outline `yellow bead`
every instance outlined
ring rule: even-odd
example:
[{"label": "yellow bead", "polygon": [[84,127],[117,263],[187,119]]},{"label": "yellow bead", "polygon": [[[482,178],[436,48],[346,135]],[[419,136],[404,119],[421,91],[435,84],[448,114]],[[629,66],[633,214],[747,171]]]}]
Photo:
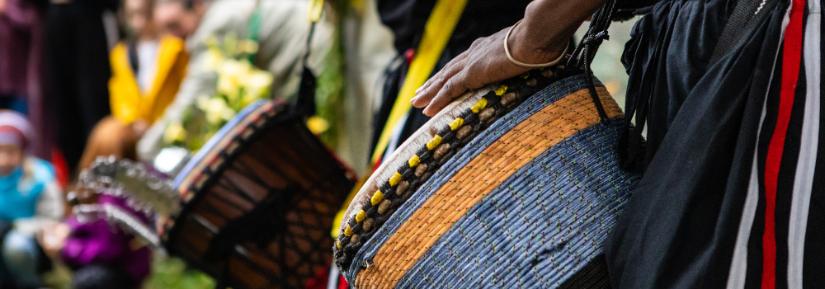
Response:
[{"label": "yellow bead", "polygon": [[441,143],[442,139],[442,137],[441,136],[436,134],[426,145],[426,146],[428,150],[432,150],[436,148]]},{"label": "yellow bead", "polygon": [[507,92],[508,86],[506,85],[502,85],[494,91],[497,96],[502,96],[503,94]]},{"label": "yellow bead", "polygon": [[474,113],[478,113],[479,112],[485,108],[487,104],[487,99],[482,97],[471,107],[471,111]]},{"label": "yellow bead", "polygon": [[378,205],[384,198],[383,194],[380,190],[376,190],[376,191],[373,195],[370,200],[371,205],[374,206]]},{"label": "yellow bead", "polygon": [[464,123],[464,119],[460,117],[459,117],[455,119],[449,125],[451,130],[454,131],[461,127]]},{"label": "yellow bead", "polygon": [[395,186],[402,180],[402,176],[399,172],[395,172],[391,177],[389,180],[389,182],[390,186],[394,187]]},{"label": "yellow bead", "polygon": [[364,210],[360,210],[355,216],[355,218],[356,222],[360,223],[361,222],[366,218],[366,212]]},{"label": "yellow bead", "polygon": [[344,231],[344,235],[348,237],[352,236],[353,235],[353,231],[350,225],[349,224],[345,227]]},{"label": "yellow bead", "polygon": [[408,160],[408,164],[410,168],[413,168],[417,166],[420,162],[420,158],[418,155],[414,155]]},{"label": "yellow bead", "polygon": [[338,250],[342,249],[343,245],[341,241],[340,240],[336,240],[335,245]]}]

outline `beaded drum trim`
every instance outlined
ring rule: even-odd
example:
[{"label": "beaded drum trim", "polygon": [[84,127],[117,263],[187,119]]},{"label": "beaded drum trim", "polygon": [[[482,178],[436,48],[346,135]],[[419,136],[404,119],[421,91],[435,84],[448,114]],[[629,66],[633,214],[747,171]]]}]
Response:
[{"label": "beaded drum trim", "polygon": [[[384,180],[377,182],[376,189],[364,200],[355,199],[351,210],[347,212],[345,221],[333,248],[336,265],[346,270],[349,266],[355,253],[393,213],[399,207],[443,164],[458,150],[478,135],[498,119],[529,97],[553,82],[571,74],[563,65],[531,71],[521,76],[506,81],[485,91],[475,93],[481,95],[471,106],[460,113],[447,124],[437,129],[434,135],[415,153]],[[365,186],[362,190],[371,188]]]}]

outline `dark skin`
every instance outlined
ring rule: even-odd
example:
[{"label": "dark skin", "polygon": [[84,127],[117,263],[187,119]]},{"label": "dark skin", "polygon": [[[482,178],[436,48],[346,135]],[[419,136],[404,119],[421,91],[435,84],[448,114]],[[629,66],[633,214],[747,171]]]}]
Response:
[{"label": "dark skin", "polygon": [[[412,100],[412,106],[423,109],[424,115],[433,116],[458,97],[469,91],[481,88],[486,85],[514,77],[526,72],[531,69],[516,65],[508,60],[502,44],[509,27],[492,35],[478,39],[464,52],[453,59],[416,91],[416,95]],[[526,63],[546,63],[559,57],[578,27],[602,5],[604,0],[537,0],[530,3],[526,9],[522,22],[513,30],[508,42],[513,58]]]}]

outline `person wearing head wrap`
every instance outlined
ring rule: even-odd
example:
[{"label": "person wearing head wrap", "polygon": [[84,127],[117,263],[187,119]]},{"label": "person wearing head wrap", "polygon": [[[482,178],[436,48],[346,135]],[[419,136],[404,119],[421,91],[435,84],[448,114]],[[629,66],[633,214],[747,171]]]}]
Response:
[{"label": "person wearing head wrap", "polygon": [[38,274],[47,262],[36,240],[36,234],[48,225],[52,224],[63,215],[63,206],[59,189],[52,166],[46,162],[30,155],[29,150],[34,139],[34,133],[30,124],[22,114],[4,109],[0,114],[0,236],[2,241],[0,249],[0,280],[10,281],[20,288],[37,287],[40,282]]}]

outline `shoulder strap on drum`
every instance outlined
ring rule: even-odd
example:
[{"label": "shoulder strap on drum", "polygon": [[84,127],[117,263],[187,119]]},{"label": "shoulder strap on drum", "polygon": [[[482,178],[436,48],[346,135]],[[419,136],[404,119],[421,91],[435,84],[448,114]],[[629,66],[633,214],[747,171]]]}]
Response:
[{"label": "shoulder strap on drum", "polygon": [[423,37],[416,51],[404,81],[377,142],[371,158],[371,164],[376,163],[383,154],[390,140],[393,130],[410,110],[411,106],[411,101],[416,89],[422,85],[430,77],[450,38],[466,6],[467,0],[438,0],[435,5],[426,23]]},{"label": "shoulder strap on drum", "polygon": [[305,44],[304,54],[301,61],[302,71],[297,97],[294,101],[294,106],[297,112],[304,117],[308,117],[315,114],[316,106],[315,102],[317,85],[317,78],[309,67],[309,60],[312,48],[312,42],[317,25],[323,15],[325,0],[311,0],[309,5],[308,14],[308,19],[310,25]]}]

